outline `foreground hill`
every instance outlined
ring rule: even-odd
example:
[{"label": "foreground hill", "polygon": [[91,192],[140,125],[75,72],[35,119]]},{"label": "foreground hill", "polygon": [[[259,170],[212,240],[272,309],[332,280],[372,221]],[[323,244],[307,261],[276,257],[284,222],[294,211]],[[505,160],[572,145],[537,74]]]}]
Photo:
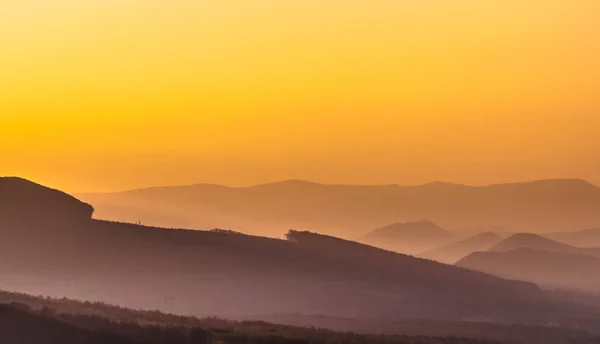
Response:
[{"label": "foreground hill", "polygon": [[[361,343],[412,344],[416,343],[429,344],[491,343],[484,340],[453,338],[432,338],[424,337],[360,335],[321,330],[299,328],[256,322],[236,323],[216,320],[180,319],[164,315],[164,322],[148,325],[143,313],[138,314],[124,310],[115,309],[115,311],[127,312],[138,317],[132,322],[125,322],[121,319],[112,319],[105,317],[80,314],[58,313],[50,307],[35,311],[24,304],[11,303],[0,305],[0,342],[4,344],[82,344],[162,344],[261,343],[284,344],[333,343]],[[184,326],[192,324],[219,326],[206,328]],[[161,315],[155,313],[150,316],[162,320]],[[592,340],[591,336],[582,338],[582,340]]]},{"label": "foreground hill", "polygon": [[487,251],[504,239],[497,234],[490,232],[485,232],[476,235],[470,238],[442,246],[418,255],[421,257],[448,264],[453,264],[472,253],[480,251]]},{"label": "foreground hill", "polygon": [[114,332],[104,331],[96,331],[83,327],[79,327],[58,319],[52,316],[44,316],[31,310],[26,306],[18,304],[0,304],[0,343],[7,344],[44,344],[48,343],[75,344],[83,343],[90,344],[128,344],[143,343]]},{"label": "foreground hill", "polygon": [[377,229],[360,238],[360,241],[382,248],[399,252],[410,254],[414,254],[448,243],[454,239],[456,235],[429,221],[419,221],[421,222],[398,223]]},{"label": "foreground hill", "polygon": [[419,186],[403,186],[395,185],[379,186],[325,185],[301,181],[292,181],[241,188],[235,188],[205,184],[177,187],[160,187],[109,194],[81,194],[79,198],[95,206],[98,218],[129,222],[139,222],[164,227],[211,228],[236,228],[248,233],[277,236],[286,228],[313,228],[325,233],[346,237],[356,237],[371,229],[392,223],[417,221],[427,219],[451,230],[487,227],[502,227],[511,232],[525,231],[542,232],[563,231],[569,228],[583,228],[600,225],[600,188],[580,180],[545,180],[533,182],[476,187],[443,183],[435,183]]},{"label": "foreground hill", "polygon": [[[30,209],[25,206],[14,211],[6,224],[0,218],[0,274],[4,277],[0,282],[0,287],[41,295],[66,296],[87,300],[96,300],[138,308],[161,309],[183,314],[234,316],[269,314],[318,314],[338,317],[403,319],[474,320],[597,327],[600,322],[600,312],[595,308],[556,300],[531,283],[511,281],[473,271],[407,256],[336,238],[305,232],[290,231],[286,240],[249,236],[226,231],[205,231],[173,230],[92,220],[82,221],[79,212],[71,218],[65,215],[55,222],[50,218],[32,217]],[[57,198],[49,197],[48,202],[54,203],[65,196],[61,193],[30,184],[41,193],[51,192]],[[22,196],[25,205],[37,199],[37,192]],[[17,194],[1,193],[0,199],[8,202]],[[88,208],[83,203],[75,208]]]},{"label": "foreground hill", "polygon": [[305,327],[278,325],[261,321],[230,321],[213,318],[184,317],[152,311],[139,311],[98,303],[81,302],[64,298],[60,299],[42,298],[19,293],[0,292],[0,342],[7,344],[35,344],[58,343],[66,344],[87,343],[107,344],[150,343],[156,344],[267,343],[279,344],[334,343],[360,344],[364,343],[433,344],[483,344],[487,343],[524,344],[588,344],[597,343],[598,335],[581,330],[570,330],[551,327],[534,327],[519,325],[501,325],[474,323],[413,321],[409,322],[387,322],[381,319],[359,322],[349,319],[318,317],[318,322],[330,328],[340,328],[340,332],[313,328],[311,324],[316,317],[288,316],[271,316],[275,322],[303,323]]}]

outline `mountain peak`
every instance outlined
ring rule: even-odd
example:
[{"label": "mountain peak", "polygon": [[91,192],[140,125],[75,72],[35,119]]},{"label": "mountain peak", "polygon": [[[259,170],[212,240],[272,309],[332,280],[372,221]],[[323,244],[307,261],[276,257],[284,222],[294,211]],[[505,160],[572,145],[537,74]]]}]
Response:
[{"label": "mountain peak", "polygon": [[401,223],[400,222],[396,223],[377,229],[371,233],[379,232],[381,233],[386,232],[390,233],[397,232],[418,231],[423,232],[445,232],[447,231],[435,223],[431,221],[427,220],[422,220],[420,221],[416,221]]}]

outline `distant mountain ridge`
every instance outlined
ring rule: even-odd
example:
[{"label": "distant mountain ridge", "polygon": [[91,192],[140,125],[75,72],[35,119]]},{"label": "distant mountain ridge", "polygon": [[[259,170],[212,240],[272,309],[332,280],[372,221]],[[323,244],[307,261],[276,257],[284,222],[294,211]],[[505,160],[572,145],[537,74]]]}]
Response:
[{"label": "distant mountain ridge", "polygon": [[171,187],[158,187],[107,194],[81,194],[77,197],[95,206],[97,218],[129,222],[137,222],[166,227],[184,227],[200,229],[218,227],[235,228],[244,232],[278,237],[288,228],[304,228],[339,236],[354,238],[370,230],[394,223],[414,222],[426,219],[450,230],[490,227],[503,227],[509,232],[555,232],[573,228],[600,227],[600,188],[581,180],[564,179],[484,186],[469,186],[439,182],[416,186],[384,185],[376,186],[328,185],[296,180],[240,188],[206,184]]}]

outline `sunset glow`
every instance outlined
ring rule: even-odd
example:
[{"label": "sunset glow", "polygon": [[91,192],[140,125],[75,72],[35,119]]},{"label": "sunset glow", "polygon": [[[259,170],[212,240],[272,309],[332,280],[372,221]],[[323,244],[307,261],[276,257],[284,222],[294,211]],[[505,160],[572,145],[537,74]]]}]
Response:
[{"label": "sunset glow", "polygon": [[0,175],[20,175],[70,192],[116,190],[147,186],[206,182],[240,186],[286,179],[305,179],[330,183],[382,184],[416,184],[439,180],[475,184],[575,176],[600,184],[600,62],[600,2],[592,0],[414,1],[384,0],[223,1],[161,0],[21,0],[0,2]]}]

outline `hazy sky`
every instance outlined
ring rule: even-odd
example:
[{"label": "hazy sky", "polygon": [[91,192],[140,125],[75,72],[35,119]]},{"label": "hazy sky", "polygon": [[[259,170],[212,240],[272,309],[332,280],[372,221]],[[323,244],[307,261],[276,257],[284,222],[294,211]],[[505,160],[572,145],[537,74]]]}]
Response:
[{"label": "hazy sky", "polygon": [[286,179],[307,179],[324,182],[414,184],[437,180],[476,184],[558,177],[581,177],[600,184],[600,1],[594,0],[288,0],[21,0],[0,2],[0,175],[19,175],[70,191],[118,190],[142,186],[204,182],[244,185]]}]

